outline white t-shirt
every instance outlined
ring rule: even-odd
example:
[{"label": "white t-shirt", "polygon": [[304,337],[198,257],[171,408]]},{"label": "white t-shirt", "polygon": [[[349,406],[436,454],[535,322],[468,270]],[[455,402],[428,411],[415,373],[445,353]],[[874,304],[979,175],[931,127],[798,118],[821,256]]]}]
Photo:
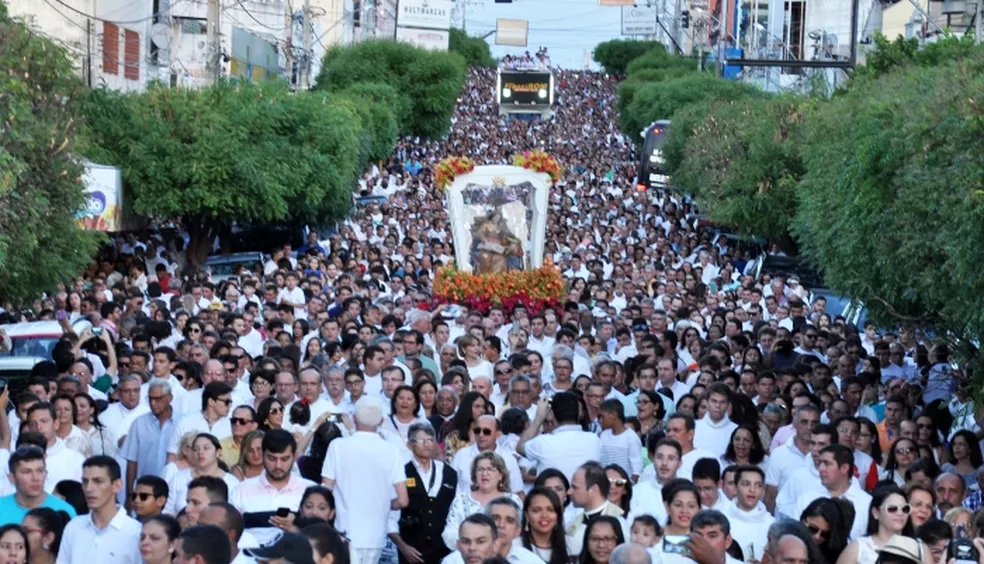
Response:
[{"label": "white t-shirt", "polygon": [[561,471],[570,481],[578,467],[590,460],[599,460],[601,456],[601,445],[599,437],[592,433],[583,431],[579,425],[563,425],[554,429],[551,434],[534,437],[525,444],[525,456],[537,464],[539,469],[555,468]]}]

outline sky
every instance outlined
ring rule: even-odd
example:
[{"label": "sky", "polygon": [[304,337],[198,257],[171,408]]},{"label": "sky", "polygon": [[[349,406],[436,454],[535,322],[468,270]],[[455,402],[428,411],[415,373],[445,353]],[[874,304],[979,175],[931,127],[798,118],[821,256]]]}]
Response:
[{"label": "sky", "polygon": [[[621,7],[599,6],[598,0],[515,0],[511,3],[496,3],[492,0],[462,0],[468,3],[466,10],[466,30],[469,35],[480,36],[495,29],[497,18],[529,20],[528,48],[494,45],[494,34],[487,39],[495,57],[501,57],[506,54],[521,54],[528,49],[532,54],[541,46],[547,47],[553,64],[565,68],[584,69],[586,53],[592,69],[597,69],[597,64],[590,60],[591,53],[595,45],[608,40],[621,37]],[[459,19],[454,25],[460,25]]]}]

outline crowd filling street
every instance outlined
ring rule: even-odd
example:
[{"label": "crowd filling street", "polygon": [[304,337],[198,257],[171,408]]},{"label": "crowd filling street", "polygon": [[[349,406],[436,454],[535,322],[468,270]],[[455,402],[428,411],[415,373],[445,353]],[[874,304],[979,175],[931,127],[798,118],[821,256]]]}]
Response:
[{"label": "crowd filling street", "polygon": [[[751,255],[729,238],[715,238],[689,200],[679,195],[635,190],[637,158],[631,140],[618,131],[616,80],[600,73],[556,70],[557,114],[545,121],[505,120],[494,102],[495,69],[471,70],[445,140],[402,139],[389,161],[372,166],[353,190],[361,202],[328,236],[312,232],[304,246],[262,249],[271,259],[222,279],[187,263],[183,229],[119,234],[86,272],[36,303],[31,314],[5,312],[6,323],[48,319],[66,329],[47,360],[33,367],[24,391],[0,393],[0,463],[10,471],[0,482],[0,564],[275,563],[310,564],[537,564],[760,563],[765,564],[984,563],[982,421],[964,374],[953,367],[946,345],[928,343],[912,328],[853,326],[789,273],[745,275]],[[538,311],[435,303],[431,290],[436,270],[454,258],[447,211],[430,172],[445,156],[468,155],[481,164],[509,164],[512,155],[535,147],[555,156],[566,170],[550,194],[545,253],[562,273],[567,288],[560,307]]]}]

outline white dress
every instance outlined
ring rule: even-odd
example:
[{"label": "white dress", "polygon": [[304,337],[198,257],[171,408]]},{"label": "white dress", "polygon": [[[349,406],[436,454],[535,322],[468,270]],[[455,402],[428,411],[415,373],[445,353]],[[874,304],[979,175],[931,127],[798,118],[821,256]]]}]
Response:
[{"label": "white dress", "polygon": [[89,435],[76,425],[72,425],[71,431],[67,437],[63,438],[66,447],[77,452],[87,458],[93,454],[92,446]]},{"label": "white dress", "polygon": [[88,434],[90,441],[92,451],[92,455],[106,455],[114,457],[118,454],[118,439],[110,429],[105,427],[101,429],[94,425],[87,431],[82,431]]},{"label": "white dress", "polygon": [[859,546],[858,553],[858,564],[875,564],[879,556],[879,550],[870,536],[865,536],[858,539]]}]

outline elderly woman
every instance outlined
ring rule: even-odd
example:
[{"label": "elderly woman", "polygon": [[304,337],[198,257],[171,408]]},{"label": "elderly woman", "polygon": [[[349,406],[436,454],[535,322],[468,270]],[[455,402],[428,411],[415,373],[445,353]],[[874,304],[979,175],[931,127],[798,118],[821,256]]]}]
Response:
[{"label": "elderly woman", "polygon": [[458,493],[451,505],[442,537],[446,546],[451,547],[456,546],[460,524],[470,515],[483,512],[490,501],[496,498],[504,496],[508,497],[521,506],[522,502],[516,495],[510,492],[510,477],[504,461],[500,456],[492,452],[480,453],[474,460],[471,469],[472,486],[470,491]]}]

